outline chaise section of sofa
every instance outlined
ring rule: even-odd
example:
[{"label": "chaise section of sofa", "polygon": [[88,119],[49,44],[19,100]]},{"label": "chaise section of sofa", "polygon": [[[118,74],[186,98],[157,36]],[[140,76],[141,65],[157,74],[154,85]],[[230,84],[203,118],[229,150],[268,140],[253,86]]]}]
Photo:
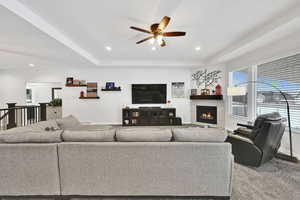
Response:
[{"label": "chaise section of sofa", "polygon": [[58,165],[57,144],[54,143],[50,144],[6,144],[2,143],[0,146],[0,196],[26,196],[47,195],[51,196],[60,195],[60,191],[59,172]]},{"label": "chaise section of sofa", "polygon": [[221,197],[229,197],[231,193],[232,161],[231,148],[230,144],[226,143],[162,142],[107,142],[105,143],[62,143],[58,144],[58,149],[61,179],[61,195],[99,196],[198,196]]}]

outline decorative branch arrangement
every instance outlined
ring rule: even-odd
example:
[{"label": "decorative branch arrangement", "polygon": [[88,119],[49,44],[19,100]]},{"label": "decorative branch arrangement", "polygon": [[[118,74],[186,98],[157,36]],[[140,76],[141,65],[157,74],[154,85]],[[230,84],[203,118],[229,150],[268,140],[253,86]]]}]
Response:
[{"label": "decorative branch arrangement", "polygon": [[221,71],[220,70],[216,70],[208,73],[207,70],[207,69],[203,70],[200,70],[192,74],[192,79],[196,81],[196,84],[198,88],[202,85],[204,84],[204,88],[207,88],[216,84],[221,77],[220,75]]}]

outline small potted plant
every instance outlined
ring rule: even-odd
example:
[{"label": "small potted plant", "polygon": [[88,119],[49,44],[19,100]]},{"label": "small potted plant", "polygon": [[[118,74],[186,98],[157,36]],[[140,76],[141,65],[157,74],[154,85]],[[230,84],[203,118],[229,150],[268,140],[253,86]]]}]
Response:
[{"label": "small potted plant", "polygon": [[61,107],[62,105],[62,99],[58,98],[57,99],[53,99],[49,104],[49,106],[56,107]]}]

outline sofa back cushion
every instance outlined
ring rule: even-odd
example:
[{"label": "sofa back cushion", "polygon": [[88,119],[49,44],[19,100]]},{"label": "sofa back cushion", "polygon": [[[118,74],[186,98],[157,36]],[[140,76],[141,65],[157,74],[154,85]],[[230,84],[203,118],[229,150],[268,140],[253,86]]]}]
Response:
[{"label": "sofa back cushion", "polygon": [[122,129],[118,129],[116,133],[116,137],[117,141],[130,142],[164,142],[171,141],[172,135],[171,129],[146,128],[136,128],[124,129],[120,128]]},{"label": "sofa back cushion", "polygon": [[116,130],[114,129],[109,129],[105,130],[65,130],[62,135],[63,141],[70,142],[111,142],[115,141],[115,136]]},{"label": "sofa back cushion", "polygon": [[23,134],[17,133],[1,134],[1,138],[3,143],[58,143],[62,141],[61,138],[61,136],[62,130],[58,130],[56,131],[32,131],[24,132]]},{"label": "sofa back cushion", "polygon": [[227,135],[224,130],[216,128],[177,128],[173,129],[173,136],[175,141],[182,142],[224,142],[227,136]]},{"label": "sofa back cushion", "polygon": [[76,118],[72,115],[70,115],[61,119],[56,120],[56,121],[58,125],[61,129],[73,129],[75,127],[80,125],[80,123],[77,118]]},{"label": "sofa back cushion", "polygon": [[[164,196],[179,197],[178,199],[186,199],[183,197],[188,196],[192,199],[199,199],[198,196],[230,196],[231,188],[232,156],[231,158],[231,145],[227,143],[218,143],[154,142],[101,142],[89,143],[83,142],[69,143],[68,142],[58,144],[58,148],[61,180],[61,195],[101,196],[106,200],[114,198],[105,198],[111,196],[122,196],[125,198],[115,198],[116,199],[154,199],[156,198],[134,198],[140,196],[156,196],[157,199],[175,199],[177,198],[161,198],[157,196]],[[131,195],[133,198],[126,198]]]}]

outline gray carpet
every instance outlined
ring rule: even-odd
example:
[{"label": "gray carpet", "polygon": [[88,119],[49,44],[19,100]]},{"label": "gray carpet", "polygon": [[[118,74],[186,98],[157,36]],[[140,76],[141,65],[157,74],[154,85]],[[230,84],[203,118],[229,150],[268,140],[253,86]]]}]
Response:
[{"label": "gray carpet", "polygon": [[236,164],[235,163],[233,186],[233,191],[232,200],[300,200],[300,164],[291,163],[276,159],[273,160],[258,168],[251,168]]},{"label": "gray carpet", "polygon": [[[272,160],[259,168],[252,168],[246,167],[235,163],[234,171],[233,186],[233,192],[231,200],[300,200],[300,164],[295,164],[276,159]],[[133,198],[74,198],[73,200],[85,199],[92,200],[132,200],[130,199],[139,200],[143,199],[148,200],[174,200],[174,198],[139,198],[141,197]],[[2,198],[2,200],[7,200],[18,199],[27,200],[31,199],[38,200],[47,200],[47,198]],[[198,198],[176,198],[176,200],[184,199],[185,200],[195,200]]]}]

